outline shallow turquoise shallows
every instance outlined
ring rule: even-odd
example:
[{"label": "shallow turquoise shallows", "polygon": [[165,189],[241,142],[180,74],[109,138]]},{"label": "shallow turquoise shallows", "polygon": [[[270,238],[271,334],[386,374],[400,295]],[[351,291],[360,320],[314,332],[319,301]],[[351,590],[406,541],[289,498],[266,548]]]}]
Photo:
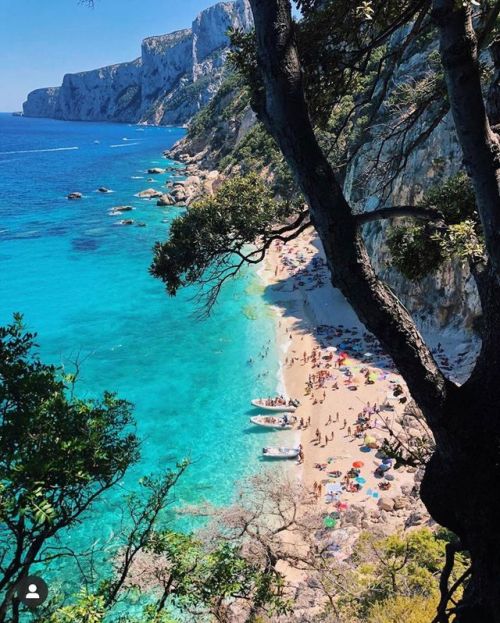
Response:
[{"label": "shallow turquoise shallows", "polygon": [[[142,460],[117,491],[86,520],[93,537],[109,537],[115,530],[122,491],[132,491],[141,476],[171,466],[175,460],[188,456],[194,461],[177,492],[178,505],[197,503],[205,499],[216,504],[228,503],[238,480],[259,469],[261,447],[277,439],[276,434],[255,430],[248,424],[250,398],[275,392],[278,366],[272,312],[263,300],[260,279],[251,271],[228,285],[209,320],[195,319],[194,291],[183,291],[175,298],[168,298],[161,283],[148,275],[154,241],[166,239],[169,223],[182,209],[156,207],[156,203],[133,196],[146,188],[162,188],[168,175],[147,175],[147,168],[169,165],[161,153],[184,134],[182,129],[41,120],[0,115],[0,323],[7,323],[15,310],[23,313],[28,327],[36,331],[44,360],[68,366],[78,356],[81,367],[78,393],[91,397],[108,388],[134,403],[139,436],[143,439]],[[123,215],[147,226],[118,226],[119,217],[107,214],[113,206],[126,204],[136,209]],[[189,517],[182,514],[175,524],[187,529],[194,525]],[[68,192],[83,192],[83,200],[68,201]],[[96,191],[101,185],[114,191],[105,195]],[[86,540],[88,530],[70,538]]]}]

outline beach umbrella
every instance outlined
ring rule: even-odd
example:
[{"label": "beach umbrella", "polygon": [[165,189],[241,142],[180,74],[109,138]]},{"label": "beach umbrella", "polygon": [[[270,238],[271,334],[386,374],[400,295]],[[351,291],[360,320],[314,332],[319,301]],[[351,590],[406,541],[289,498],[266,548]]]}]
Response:
[{"label": "beach umbrella", "polygon": [[360,468],[364,466],[364,462],[362,461],[356,461],[352,464],[354,468]]},{"label": "beach umbrella", "polygon": [[384,458],[382,462],[385,464],[393,465],[392,464],[392,459],[388,457]]},{"label": "beach umbrella", "polygon": [[362,485],[366,483],[366,479],[360,476],[355,479],[357,483]]},{"label": "beach umbrella", "polygon": [[365,435],[364,440],[364,444],[366,445],[373,444],[377,443],[377,439],[374,436],[370,435]]},{"label": "beach umbrella", "polygon": [[329,516],[326,516],[323,521],[325,527],[331,529],[335,528],[337,522],[336,521],[336,520]]}]

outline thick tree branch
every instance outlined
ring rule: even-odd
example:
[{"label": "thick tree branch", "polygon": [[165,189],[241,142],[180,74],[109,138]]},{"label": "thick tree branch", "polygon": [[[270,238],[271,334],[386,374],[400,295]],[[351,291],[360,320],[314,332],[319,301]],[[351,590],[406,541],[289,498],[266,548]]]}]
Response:
[{"label": "thick tree branch", "polygon": [[378,337],[393,358],[408,384],[411,392],[432,424],[436,424],[441,415],[440,407],[452,386],[441,373],[408,312],[388,287],[379,280],[373,269],[356,220],[346,200],[331,168],[317,142],[309,117],[305,101],[300,64],[292,24],[290,4],[289,0],[250,0],[255,22],[258,60],[265,90],[253,102],[257,113],[277,142],[293,172],[310,206],[312,220],[322,241],[335,284],[339,287],[366,326]]}]

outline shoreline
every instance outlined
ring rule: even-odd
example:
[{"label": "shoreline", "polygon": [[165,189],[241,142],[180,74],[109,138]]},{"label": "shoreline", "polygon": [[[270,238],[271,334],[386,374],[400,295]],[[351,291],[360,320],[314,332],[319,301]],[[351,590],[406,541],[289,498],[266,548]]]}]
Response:
[{"label": "shoreline", "polygon": [[[299,400],[301,404],[294,415],[310,425],[293,428],[304,451],[304,462],[287,465],[291,471],[316,500],[318,510],[329,513],[339,507],[346,510],[341,519],[342,527],[353,525],[360,530],[377,525],[386,533],[429,522],[428,514],[414,498],[417,470],[413,468],[391,469],[387,480],[374,475],[382,460],[376,457],[377,450],[364,446],[365,435],[376,436],[378,443],[390,435],[384,423],[397,430],[397,420],[403,416],[404,405],[396,402],[394,411],[371,415],[371,427],[357,438],[354,434],[357,419],[366,409],[367,405],[381,404],[393,386],[402,385],[406,395],[407,390],[400,376],[387,367],[349,355],[342,369],[335,367],[340,344],[346,342],[353,346],[361,342],[363,354],[369,348],[374,351],[375,343],[340,293],[331,286],[319,241],[307,232],[286,246],[272,245],[259,274],[270,294],[270,304],[276,314],[276,338],[285,395]],[[347,490],[341,477],[333,477],[329,472],[339,472],[345,477],[357,460],[363,463],[359,475],[364,481],[358,491]],[[308,392],[306,384],[325,372],[332,376],[322,384],[313,383],[314,388]],[[342,334],[328,340],[319,329],[323,327],[328,334],[343,325]],[[361,370],[378,377],[375,382],[366,385]],[[346,386],[345,375],[353,373],[355,392]],[[380,361],[390,365],[389,359],[376,347]],[[322,441],[317,442],[314,435],[319,429]],[[333,351],[331,364],[324,363]],[[365,334],[371,341],[369,346],[365,344]],[[333,489],[339,489],[332,495],[326,494]]]},{"label": "shoreline", "polygon": [[[400,387],[409,404],[409,395],[405,385],[388,356],[384,353],[375,337],[368,333],[340,292],[332,286],[320,242],[315,235],[306,232],[289,244],[273,243],[257,273],[265,288],[267,303],[275,312],[277,354],[279,361],[276,382],[277,392],[299,400],[301,404],[295,414],[305,425],[296,427],[287,434],[276,430],[276,436],[283,436],[283,445],[302,444],[305,460],[300,464],[287,462],[287,472],[294,474],[316,501],[318,511],[329,513],[341,507],[340,522],[341,527],[354,526],[358,531],[374,527],[388,533],[414,526],[433,525],[418,495],[422,471],[411,467],[390,468],[390,474],[383,474],[378,470],[385,455],[378,451],[384,439],[390,437],[389,429],[398,434],[409,434],[400,424],[406,407],[392,396],[393,389]],[[203,168],[195,158],[165,152],[164,156],[177,161],[185,167],[183,188],[188,205],[204,194],[212,194],[225,179],[221,172]],[[361,482],[352,477],[353,462],[363,462],[357,476]],[[384,411],[379,408],[390,395],[392,411]],[[364,442],[367,436],[376,438],[375,448],[368,448]],[[338,354],[346,353],[345,363],[338,365]],[[320,435],[319,441],[314,437],[318,430]],[[366,358],[370,350],[373,357]]]}]

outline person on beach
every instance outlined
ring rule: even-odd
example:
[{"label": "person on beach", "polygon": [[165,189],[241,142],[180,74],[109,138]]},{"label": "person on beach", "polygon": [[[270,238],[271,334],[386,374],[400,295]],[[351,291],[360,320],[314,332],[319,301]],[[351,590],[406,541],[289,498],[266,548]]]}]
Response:
[{"label": "person on beach", "polygon": [[328,425],[332,423],[332,417],[330,413],[328,420],[326,424]]},{"label": "person on beach", "polygon": [[347,429],[347,436],[351,437],[352,435],[352,431],[350,425]]},{"label": "person on beach", "polygon": [[345,429],[347,426],[347,421],[344,417],[343,425],[342,429]]}]

